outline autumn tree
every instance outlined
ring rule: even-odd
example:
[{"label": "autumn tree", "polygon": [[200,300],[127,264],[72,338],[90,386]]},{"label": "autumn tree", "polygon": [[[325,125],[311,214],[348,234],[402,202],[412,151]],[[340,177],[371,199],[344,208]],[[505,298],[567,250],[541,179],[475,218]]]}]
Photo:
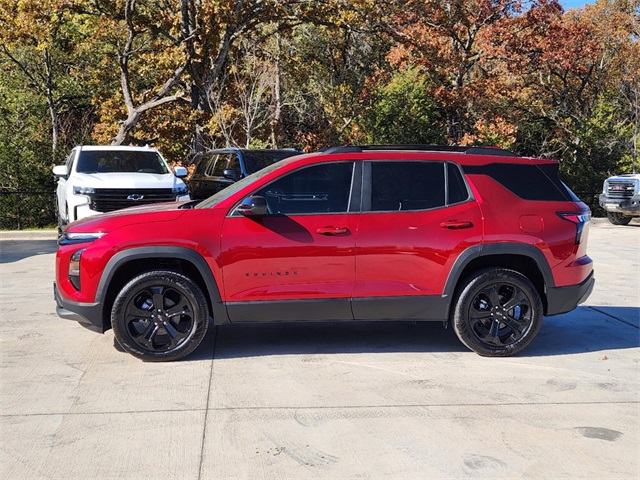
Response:
[{"label": "autumn tree", "polygon": [[19,2],[4,1],[0,3],[0,65],[6,74],[24,78],[24,85],[34,93],[45,100],[50,118],[50,135],[53,154],[58,150],[64,116],[78,107],[84,108],[89,102],[89,95],[85,88],[85,80],[83,72],[87,60],[78,52],[77,45],[83,41],[82,34],[78,29],[79,20],[76,10],[80,2],[73,0],[27,0]]},{"label": "autumn tree", "polygon": [[631,152],[632,138],[638,135],[632,133],[636,106],[633,90],[637,88],[639,53],[637,44],[638,24],[637,7],[629,10],[629,2],[600,0],[594,5],[564,13],[559,5],[540,2],[539,7],[513,19],[495,31],[487,46],[495,57],[503,60],[496,70],[509,80],[512,87],[499,93],[503,102],[509,104],[524,132],[534,133],[525,149],[525,153],[549,156],[562,159],[561,170],[572,187],[582,192],[595,192],[599,190],[603,179],[618,168],[618,164]]},{"label": "autumn tree", "polygon": [[495,26],[506,22],[520,13],[524,9],[522,0],[449,0],[445,2],[434,2],[425,0],[408,2],[399,1],[381,4],[384,11],[380,13],[379,28],[392,37],[397,43],[388,56],[391,66],[397,70],[420,66],[428,80],[430,87],[430,96],[443,112],[448,140],[453,143],[459,142],[465,134],[471,131],[482,102],[489,95],[503,85],[503,79],[493,74],[489,58],[483,47],[483,37]]}]

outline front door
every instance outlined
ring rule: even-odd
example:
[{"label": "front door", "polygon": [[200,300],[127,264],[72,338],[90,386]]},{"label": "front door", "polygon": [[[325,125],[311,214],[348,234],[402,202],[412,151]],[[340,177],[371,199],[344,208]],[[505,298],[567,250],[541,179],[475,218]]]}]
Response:
[{"label": "front door", "polygon": [[352,319],[350,302],[355,276],[355,242],[359,217],[357,212],[349,213],[352,208],[351,189],[355,162],[335,162],[301,168],[288,174],[253,193],[267,199],[269,214],[257,217],[246,217],[233,212],[224,220],[222,236],[222,255],[224,294],[231,321],[346,320]]}]

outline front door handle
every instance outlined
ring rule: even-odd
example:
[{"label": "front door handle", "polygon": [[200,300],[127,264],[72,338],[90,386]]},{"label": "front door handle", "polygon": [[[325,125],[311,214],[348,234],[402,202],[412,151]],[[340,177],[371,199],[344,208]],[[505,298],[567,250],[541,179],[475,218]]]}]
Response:
[{"label": "front door handle", "polygon": [[330,227],[326,227],[318,228],[316,229],[316,233],[323,235],[331,236],[348,234],[350,230],[346,227],[336,227],[328,226]]},{"label": "front door handle", "polygon": [[470,221],[458,221],[452,220],[454,221],[446,221],[441,223],[440,225],[442,228],[453,229],[462,229],[469,228],[473,227],[473,223]]}]

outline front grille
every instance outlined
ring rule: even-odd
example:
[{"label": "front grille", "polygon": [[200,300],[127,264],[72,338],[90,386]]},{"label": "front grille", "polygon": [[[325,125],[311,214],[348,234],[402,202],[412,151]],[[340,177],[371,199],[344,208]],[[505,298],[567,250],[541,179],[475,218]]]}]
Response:
[{"label": "front grille", "polygon": [[91,204],[91,209],[100,212],[108,212],[128,207],[158,203],[175,201],[176,195],[172,193],[172,189],[96,189],[94,194],[90,194]]},{"label": "front grille", "polygon": [[622,199],[627,199],[631,198],[634,194],[635,188],[635,182],[629,181],[609,180],[608,183],[607,193],[607,197],[611,198]]}]

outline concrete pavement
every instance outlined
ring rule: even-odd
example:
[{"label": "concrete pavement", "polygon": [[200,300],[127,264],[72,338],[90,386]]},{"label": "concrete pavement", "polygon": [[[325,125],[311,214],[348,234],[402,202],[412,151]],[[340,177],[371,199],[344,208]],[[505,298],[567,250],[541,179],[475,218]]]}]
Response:
[{"label": "concrete pavement", "polygon": [[635,479],[640,476],[640,223],[618,228],[598,219],[591,227],[588,251],[596,263],[596,287],[587,304],[568,314],[547,318],[536,341],[520,356],[503,359],[482,358],[464,348],[452,332],[435,323],[359,323],[341,324],[243,325],[212,328],[198,350],[184,361],[165,364],[144,363],[114,347],[113,333],[97,334],[56,316],[52,290],[55,232],[0,232],[0,477],[8,479],[288,479],[562,478]]}]

